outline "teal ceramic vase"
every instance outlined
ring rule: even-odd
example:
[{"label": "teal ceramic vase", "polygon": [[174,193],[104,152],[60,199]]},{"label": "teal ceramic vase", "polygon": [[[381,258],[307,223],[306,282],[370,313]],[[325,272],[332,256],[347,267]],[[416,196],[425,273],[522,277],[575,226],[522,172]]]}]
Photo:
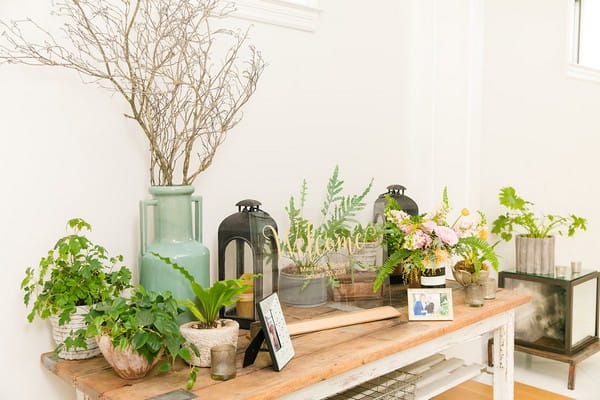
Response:
[{"label": "teal ceramic vase", "polygon": [[[201,286],[208,287],[210,282],[209,267],[209,251],[202,243],[202,197],[191,196],[195,189],[191,186],[151,186],[149,192],[153,195],[153,199],[140,202],[141,259],[140,264],[140,283],[146,290],[160,292],[170,291],[176,299],[196,299],[189,283],[182,274],[156,257],[151,253],[157,253],[172,260],[187,270]],[[148,243],[148,207],[154,207],[153,230],[153,241]],[[180,316],[179,323],[190,322],[193,318],[189,312]],[[192,205],[195,205],[194,214],[192,219]]]}]

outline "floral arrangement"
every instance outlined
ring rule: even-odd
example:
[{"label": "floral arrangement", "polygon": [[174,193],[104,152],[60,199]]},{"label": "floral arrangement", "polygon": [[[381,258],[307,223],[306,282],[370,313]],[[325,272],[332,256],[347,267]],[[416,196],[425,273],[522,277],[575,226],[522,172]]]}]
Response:
[{"label": "floral arrangement", "polygon": [[374,291],[379,289],[387,276],[391,274],[400,265],[404,276],[410,278],[416,278],[420,271],[424,271],[428,267],[436,268],[447,265],[455,255],[465,252],[465,248],[474,237],[483,242],[487,239],[487,230],[485,230],[485,218],[482,213],[478,212],[478,218],[466,218],[470,216],[469,209],[463,209],[456,219],[451,224],[447,220],[451,209],[449,204],[446,187],[443,193],[442,204],[435,213],[412,216],[401,210],[393,198],[389,198],[385,211],[386,218],[385,241],[388,251],[389,257],[380,269],[374,284]]}]

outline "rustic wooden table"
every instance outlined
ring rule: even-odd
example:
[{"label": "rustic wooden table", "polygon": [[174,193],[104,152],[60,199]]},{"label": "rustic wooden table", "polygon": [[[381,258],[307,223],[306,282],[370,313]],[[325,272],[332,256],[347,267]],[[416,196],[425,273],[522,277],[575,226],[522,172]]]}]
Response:
[{"label": "rustic wooden table", "polygon": [[[244,350],[248,343],[247,331],[241,331],[238,359],[238,373],[236,378],[225,382],[214,381],[210,378],[208,369],[199,369],[196,386],[190,391],[184,390],[189,368],[179,362],[172,372],[164,374],[153,371],[143,379],[129,381],[119,378],[101,356],[89,360],[69,361],[56,359],[51,352],[42,355],[42,364],[57,376],[74,386],[81,398],[111,400],[168,400],[205,399],[265,400],[282,398],[311,400],[323,398],[436,353],[456,344],[464,343],[487,333],[493,333],[494,341],[500,345],[494,346],[494,399],[513,399],[513,365],[514,309],[529,301],[529,296],[501,288],[494,300],[488,300],[482,308],[472,308],[465,305],[462,291],[454,291],[454,320],[407,322],[406,307],[401,307],[402,318],[350,326],[297,336],[292,339],[296,355],[281,372],[275,372],[269,367],[255,365],[242,369],[241,364]],[[315,317],[328,313],[342,312],[328,308],[299,310],[302,315],[285,315],[288,322],[308,315]]]}]

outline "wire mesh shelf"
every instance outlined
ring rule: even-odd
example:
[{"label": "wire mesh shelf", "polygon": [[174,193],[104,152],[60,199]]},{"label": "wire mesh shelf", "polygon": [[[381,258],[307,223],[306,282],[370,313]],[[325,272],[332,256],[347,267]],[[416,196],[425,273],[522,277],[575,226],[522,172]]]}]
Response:
[{"label": "wire mesh shelf", "polygon": [[328,398],[328,400],[396,400],[400,399],[405,400],[414,400],[415,397],[416,383],[419,377],[416,375],[397,370],[361,384],[357,386]]}]

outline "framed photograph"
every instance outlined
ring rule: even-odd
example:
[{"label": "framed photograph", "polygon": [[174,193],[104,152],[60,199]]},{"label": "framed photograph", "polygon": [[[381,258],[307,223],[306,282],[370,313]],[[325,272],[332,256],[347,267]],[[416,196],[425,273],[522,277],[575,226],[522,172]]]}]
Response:
[{"label": "framed photograph", "polygon": [[452,289],[448,288],[433,288],[429,289],[408,289],[408,310],[409,320],[453,320],[453,312]]},{"label": "framed photograph", "polygon": [[273,293],[258,303],[257,309],[262,328],[271,357],[273,363],[273,367],[276,371],[280,371],[294,356],[294,351],[277,294]]}]

